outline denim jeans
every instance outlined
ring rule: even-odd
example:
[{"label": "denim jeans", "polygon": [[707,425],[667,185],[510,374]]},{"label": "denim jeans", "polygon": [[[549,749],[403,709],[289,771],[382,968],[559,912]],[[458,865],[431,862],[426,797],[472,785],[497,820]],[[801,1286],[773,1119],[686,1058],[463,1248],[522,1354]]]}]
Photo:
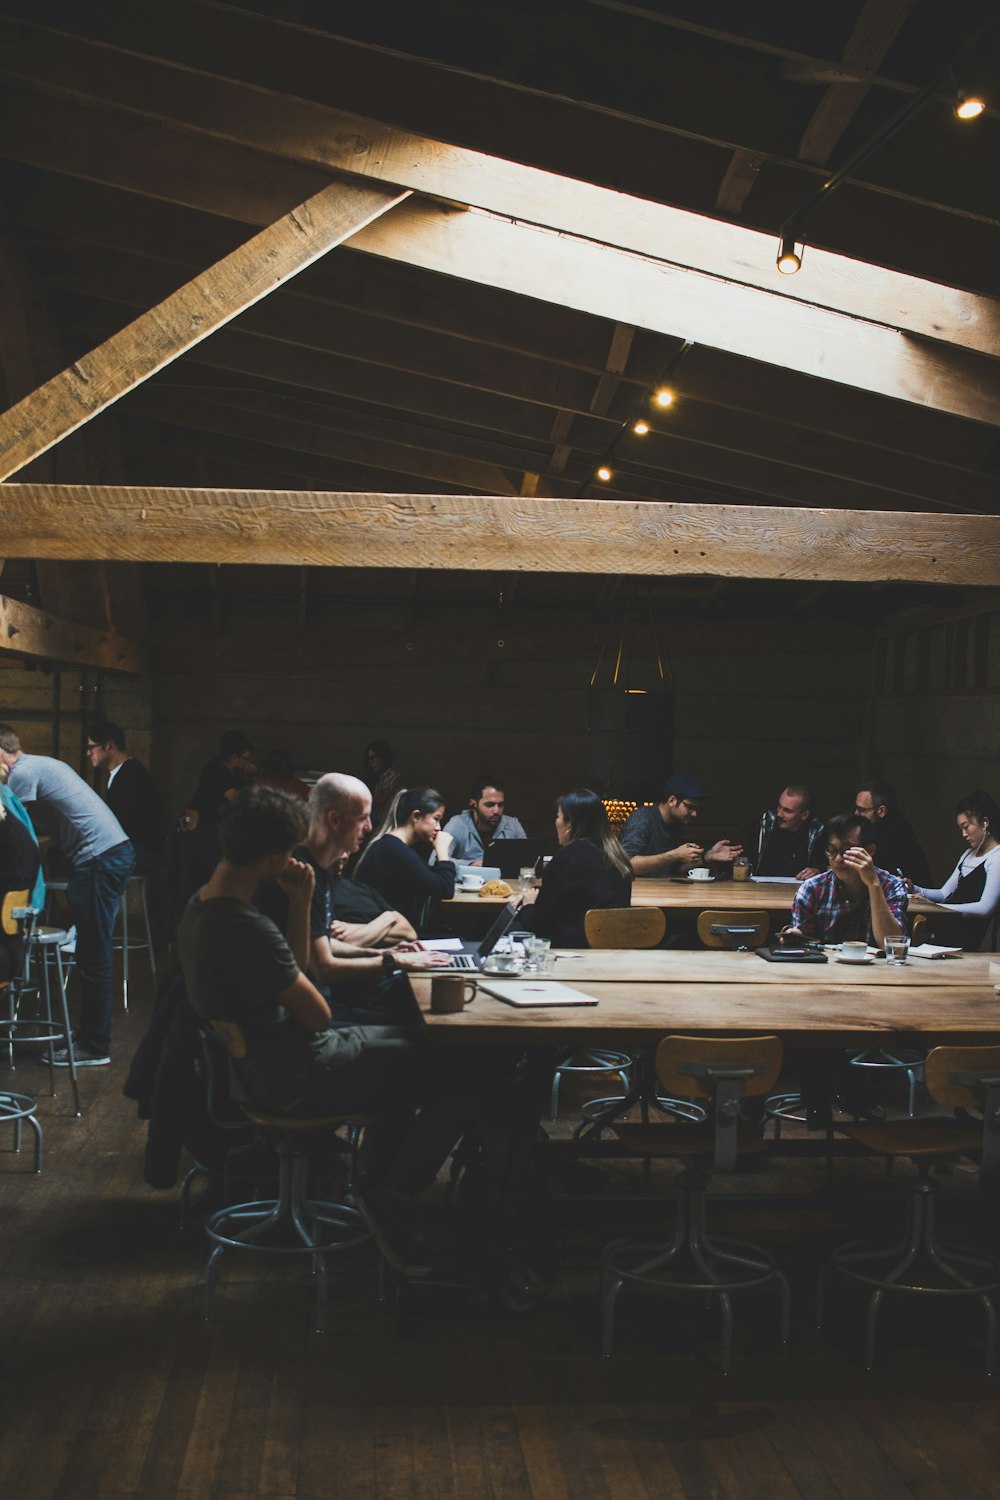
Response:
[{"label": "denim jeans", "polygon": [[67,901],[77,929],[76,956],[81,992],[81,1010],[76,1044],[103,1057],[109,1053],[113,1002],[112,984],[113,974],[112,940],[116,914],[135,860],[133,845],[127,840],[73,869],[67,885]]}]

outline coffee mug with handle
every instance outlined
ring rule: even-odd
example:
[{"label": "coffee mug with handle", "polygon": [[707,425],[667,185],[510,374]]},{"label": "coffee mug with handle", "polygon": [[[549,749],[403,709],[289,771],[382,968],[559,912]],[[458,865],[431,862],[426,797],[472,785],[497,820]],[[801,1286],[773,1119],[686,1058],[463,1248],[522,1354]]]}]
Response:
[{"label": "coffee mug with handle", "polygon": [[[477,982],[460,975],[442,975],[431,979],[431,1011],[437,1014],[448,1014],[460,1012],[474,998],[477,991]],[[471,992],[466,995],[466,989]]]}]

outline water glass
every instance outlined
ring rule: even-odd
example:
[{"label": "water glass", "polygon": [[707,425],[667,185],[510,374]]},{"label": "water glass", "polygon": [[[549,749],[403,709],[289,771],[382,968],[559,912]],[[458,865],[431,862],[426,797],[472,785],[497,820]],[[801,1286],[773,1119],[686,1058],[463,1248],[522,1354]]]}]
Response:
[{"label": "water glass", "polygon": [[554,957],[551,952],[551,940],[535,936],[532,942],[530,964],[539,975],[551,975],[553,971]]},{"label": "water glass", "polygon": [[534,886],[535,873],[534,866],[526,866],[519,869],[519,886],[521,894],[527,894]]},{"label": "water glass", "polygon": [[884,942],[885,957],[888,963],[898,965],[906,963],[910,941],[907,936],[900,937],[885,937]]}]

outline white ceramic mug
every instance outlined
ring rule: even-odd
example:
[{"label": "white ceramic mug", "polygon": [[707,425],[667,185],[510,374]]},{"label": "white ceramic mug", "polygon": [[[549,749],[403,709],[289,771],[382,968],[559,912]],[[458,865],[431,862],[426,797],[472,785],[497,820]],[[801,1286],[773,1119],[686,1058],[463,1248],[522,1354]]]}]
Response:
[{"label": "white ceramic mug", "polygon": [[706,866],[698,866],[688,872],[688,878],[695,880],[706,880],[710,878],[711,872]]},{"label": "white ceramic mug", "polygon": [[840,950],[841,957],[853,961],[859,961],[867,957],[867,944],[859,941],[845,941],[841,943]]}]

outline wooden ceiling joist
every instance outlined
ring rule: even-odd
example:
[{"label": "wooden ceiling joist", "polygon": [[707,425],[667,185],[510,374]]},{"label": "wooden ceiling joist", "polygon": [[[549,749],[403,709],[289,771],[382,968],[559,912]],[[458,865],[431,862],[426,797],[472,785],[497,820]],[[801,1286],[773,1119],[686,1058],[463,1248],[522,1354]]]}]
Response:
[{"label": "wooden ceiling joist", "polygon": [[8,478],[146,379],[321,256],[408,196],[408,192],[335,183],[287,214],[101,345],[0,415],[0,480]]},{"label": "wooden ceiling joist", "polygon": [[[0,16],[0,68],[32,87],[52,92],[49,110],[71,107],[65,95],[190,130],[209,139],[246,146],[268,156],[354,175],[582,237],[598,234],[603,243],[764,291],[783,300],[800,301],[993,355],[1000,354],[1000,309],[992,299],[811,247],[805,272],[790,281],[776,273],[774,236],[390,127],[348,112],[156,58],[127,53],[105,43]],[[906,0],[868,0],[873,15],[852,42],[852,55],[880,55],[906,10]]]},{"label": "wooden ceiling joist", "polygon": [[152,668],[148,647],[120,635],[112,629],[103,630],[69,621],[5,596],[0,596],[0,651],[68,666],[97,668],[134,674],[146,673]]},{"label": "wooden ceiling joist", "polygon": [[938,516],[917,513],[859,512],[705,504],[537,499],[517,496],[360,494],[13,484],[2,487],[0,503],[6,549],[11,556],[174,562],[253,563],[347,567],[412,568],[415,556],[433,557],[437,566],[495,572],[498,556],[510,572],[576,572],[807,580],[900,581],[995,587],[1000,571],[1000,517]]}]

